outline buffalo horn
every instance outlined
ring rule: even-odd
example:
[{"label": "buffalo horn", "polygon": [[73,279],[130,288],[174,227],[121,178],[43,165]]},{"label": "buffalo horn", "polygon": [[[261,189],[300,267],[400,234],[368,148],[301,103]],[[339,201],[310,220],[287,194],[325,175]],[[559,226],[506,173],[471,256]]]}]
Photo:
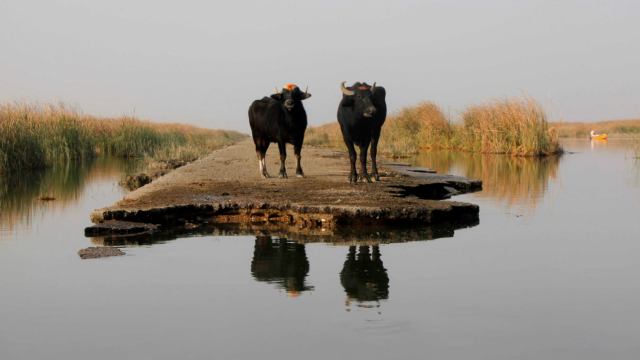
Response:
[{"label": "buffalo horn", "polygon": [[373,92],[375,87],[376,82],[374,82],[373,85],[372,85],[370,90],[372,91],[370,92]]},{"label": "buffalo horn", "polygon": [[305,90],[305,94],[307,94],[308,89],[308,85]]},{"label": "buffalo horn", "polygon": [[276,91],[276,94],[278,94],[277,86],[275,87]]},{"label": "buffalo horn", "polygon": [[346,81],[343,81],[341,84],[341,90],[343,93],[344,94],[348,96],[353,96],[355,94],[354,91],[351,91],[345,88],[344,83],[345,85]]}]

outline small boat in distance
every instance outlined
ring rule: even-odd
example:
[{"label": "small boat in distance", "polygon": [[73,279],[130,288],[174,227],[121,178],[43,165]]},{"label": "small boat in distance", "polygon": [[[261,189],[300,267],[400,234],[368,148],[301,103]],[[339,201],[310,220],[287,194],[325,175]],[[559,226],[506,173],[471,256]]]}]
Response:
[{"label": "small boat in distance", "polygon": [[607,139],[607,135],[606,133],[602,135],[590,136],[591,139],[601,140],[605,140]]}]

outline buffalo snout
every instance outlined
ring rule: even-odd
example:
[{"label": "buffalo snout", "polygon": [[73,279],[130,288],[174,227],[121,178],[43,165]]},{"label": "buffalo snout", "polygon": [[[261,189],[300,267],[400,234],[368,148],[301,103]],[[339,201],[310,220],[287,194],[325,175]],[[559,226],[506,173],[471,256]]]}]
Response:
[{"label": "buffalo snout", "polygon": [[372,106],[365,110],[364,115],[366,117],[371,117],[376,114],[376,108]]},{"label": "buffalo snout", "polygon": [[289,99],[290,100],[286,100],[284,105],[285,105],[286,108],[290,110],[291,109],[294,107],[294,101]]}]

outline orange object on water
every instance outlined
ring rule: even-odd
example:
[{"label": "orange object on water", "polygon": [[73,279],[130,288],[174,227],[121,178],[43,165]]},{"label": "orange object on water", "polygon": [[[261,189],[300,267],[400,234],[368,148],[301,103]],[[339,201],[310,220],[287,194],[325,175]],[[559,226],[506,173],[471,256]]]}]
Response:
[{"label": "orange object on water", "polygon": [[604,140],[608,139],[607,138],[607,134],[602,134],[604,135],[600,135],[593,137],[591,137],[591,139]]}]

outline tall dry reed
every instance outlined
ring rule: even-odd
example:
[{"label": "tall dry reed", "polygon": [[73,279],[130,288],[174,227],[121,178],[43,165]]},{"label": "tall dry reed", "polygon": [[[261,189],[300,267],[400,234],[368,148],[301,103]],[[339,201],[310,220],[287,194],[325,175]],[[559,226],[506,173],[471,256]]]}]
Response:
[{"label": "tall dry reed", "polygon": [[[401,157],[417,153],[421,149],[456,149],[470,152],[499,153],[521,156],[538,156],[559,153],[561,150],[558,142],[557,129],[549,125],[546,113],[538,101],[529,95],[517,98],[492,99],[483,104],[470,106],[462,112],[459,121],[453,122],[440,106],[433,102],[425,101],[415,106],[403,108],[389,116],[383,126],[379,146],[379,153],[395,157]],[[308,144],[333,147],[337,144],[343,144],[339,126],[336,122],[316,127],[309,127],[304,142]]]},{"label": "tall dry reed", "polygon": [[[449,147],[452,133],[452,125],[439,105],[433,102],[424,101],[414,107],[406,107],[388,116],[383,127],[378,148],[380,153],[395,156],[400,156],[417,153],[420,149]],[[309,126],[305,134],[305,144],[319,146],[346,149],[339,124],[335,122],[315,127]]]},{"label": "tall dry reed", "polygon": [[538,156],[558,153],[560,148],[556,129],[549,126],[546,113],[541,104],[531,96],[526,95],[520,98],[513,98],[491,99],[480,105],[473,105],[464,110],[461,115],[462,123],[458,131],[461,149],[473,152],[509,154],[519,156]]},{"label": "tall dry reed", "polygon": [[90,140],[89,131],[83,124],[82,117],[77,110],[62,103],[58,104],[26,103],[16,103],[14,104],[0,104],[0,172],[31,168],[43,167],[49,164],[52,159],[80,159],[92,157],[95,151],[93,144]]},{"label": "tall dry reed", "polygon": [[395,156],[411,154],[417,153],[419,149],[440,148],[447,148],[451,147],[452,134],[452,127],[450,121],[438,104],[428,101],[424,101],[415,106],[405,107],[394,113],[389,116],[386,121],[381,134],[379,145],[379,151],[384,154]]},{"label": "tall dry reed", "polygon": [[58,160],[85,159],[104,153],[127,157],[167,157],[191,160],[246,136],[235,131],[211,130],[183,124],[160,124],[125,116],[118,118],[101,118],[82,114],[78,109],[65,104],[35,103],[0,103],[0,173],[15,171],[22,169],[45,167]]}]

